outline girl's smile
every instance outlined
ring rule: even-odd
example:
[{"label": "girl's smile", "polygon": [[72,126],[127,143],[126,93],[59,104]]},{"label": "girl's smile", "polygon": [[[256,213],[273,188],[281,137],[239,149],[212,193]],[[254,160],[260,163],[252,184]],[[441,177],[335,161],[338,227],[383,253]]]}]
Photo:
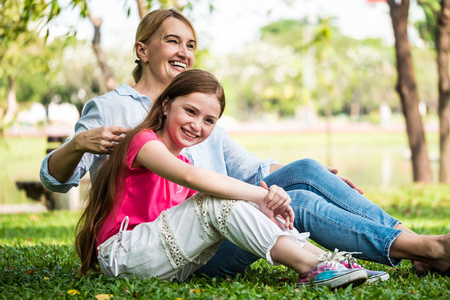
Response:
[{"label": "girl's smile", "polygon": [[164,124],[162,129],[156,132],[158,136],[161,140],[173,154],[177,156],[183,148],[192,146],[203,142],[211,133],[220,115],[221,110],[219,102],[215,95],[199,93],[192,93],[185,96],[177,97],[170,105],[164,104],[163,108],[165,116]]},{"label": "girl's smile", "polygon": [[181,128],[182,132],[186,135],[191,138],[196,138],[199,136],[197,135],[196,135],[187,130],[183,128]]}]

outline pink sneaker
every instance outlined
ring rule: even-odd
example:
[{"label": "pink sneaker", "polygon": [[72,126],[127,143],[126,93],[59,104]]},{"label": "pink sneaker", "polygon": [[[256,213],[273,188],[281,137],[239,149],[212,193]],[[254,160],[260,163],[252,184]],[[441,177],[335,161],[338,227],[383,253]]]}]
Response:
[{"label": "pink sneaker", "polygon": [[364,270],[352,269],[348,269],[338,262],[326,259],[320,257],[319,260],[324,259],[324,261],[319,262],[310,272],[300,275],[299,275],[297,284],[299,287],[304,286],[318,285],[319,286],[328,286],[330,289],[334,289],[347,286],[351,284],[354,286],[362,285],[367,279],[367,274]]},{"label": "pink sneaker", "polygon": [[367,274],[368,278],[367,282],[372,283],[378,280],[385,281],[390,278],[389,274],[383,271],[375,271],[366,269],[357,263],[357,260],[351,254],[360,254],[360,252],[346,252],[344,251],[340,252],[336,249],[329,258],[338,262],[345,266],[348,269],[356,269],[365,270]]}]

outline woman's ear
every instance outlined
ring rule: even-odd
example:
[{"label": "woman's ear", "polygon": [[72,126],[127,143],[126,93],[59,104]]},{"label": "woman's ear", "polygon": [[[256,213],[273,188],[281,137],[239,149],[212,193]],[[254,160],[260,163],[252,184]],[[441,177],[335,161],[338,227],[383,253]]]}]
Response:
[{"label": "woman's ear", "polygon": [[136,53],[138,57],[142,62],[146,63],[148,62],[147,55],[147,50],[148,52],[147,46],[143,43],[139,41],[137,41],[135,45],[136,51]]}]

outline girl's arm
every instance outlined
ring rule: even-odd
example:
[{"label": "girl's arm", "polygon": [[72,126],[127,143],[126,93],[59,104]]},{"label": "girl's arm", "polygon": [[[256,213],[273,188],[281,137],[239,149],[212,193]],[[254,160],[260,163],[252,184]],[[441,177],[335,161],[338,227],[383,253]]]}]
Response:
[{"label": "girl's arm", "polygon": [[278,208],[282,210],[282,207],[288,207],[291,201],[289,195],[281,188],[273,186],[269,189],[248,184],[239,180],[205,169],[193,166],[182,161],[169,152],[165,145],[159,141],[154,140],[148,142],[141,148],[136,157],[136,161],[141,165],[158,175],[168,180],[189,188],[195,190],[221,198],[245,200],[255,203],[260,207],[267,206],[274,210]]}]

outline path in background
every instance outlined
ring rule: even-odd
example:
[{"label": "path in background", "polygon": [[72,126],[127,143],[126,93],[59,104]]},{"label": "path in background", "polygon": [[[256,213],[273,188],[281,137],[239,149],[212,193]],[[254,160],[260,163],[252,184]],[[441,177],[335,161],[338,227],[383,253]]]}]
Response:
[{"label": "path in background", "polygon": [[28,203],[22,203],[20,204],[6,204],[0,205],[0,214],[22,213],[41,212],[46,212],[47,208],[43,205],[40,203],[34,203],[36,204]]}]

